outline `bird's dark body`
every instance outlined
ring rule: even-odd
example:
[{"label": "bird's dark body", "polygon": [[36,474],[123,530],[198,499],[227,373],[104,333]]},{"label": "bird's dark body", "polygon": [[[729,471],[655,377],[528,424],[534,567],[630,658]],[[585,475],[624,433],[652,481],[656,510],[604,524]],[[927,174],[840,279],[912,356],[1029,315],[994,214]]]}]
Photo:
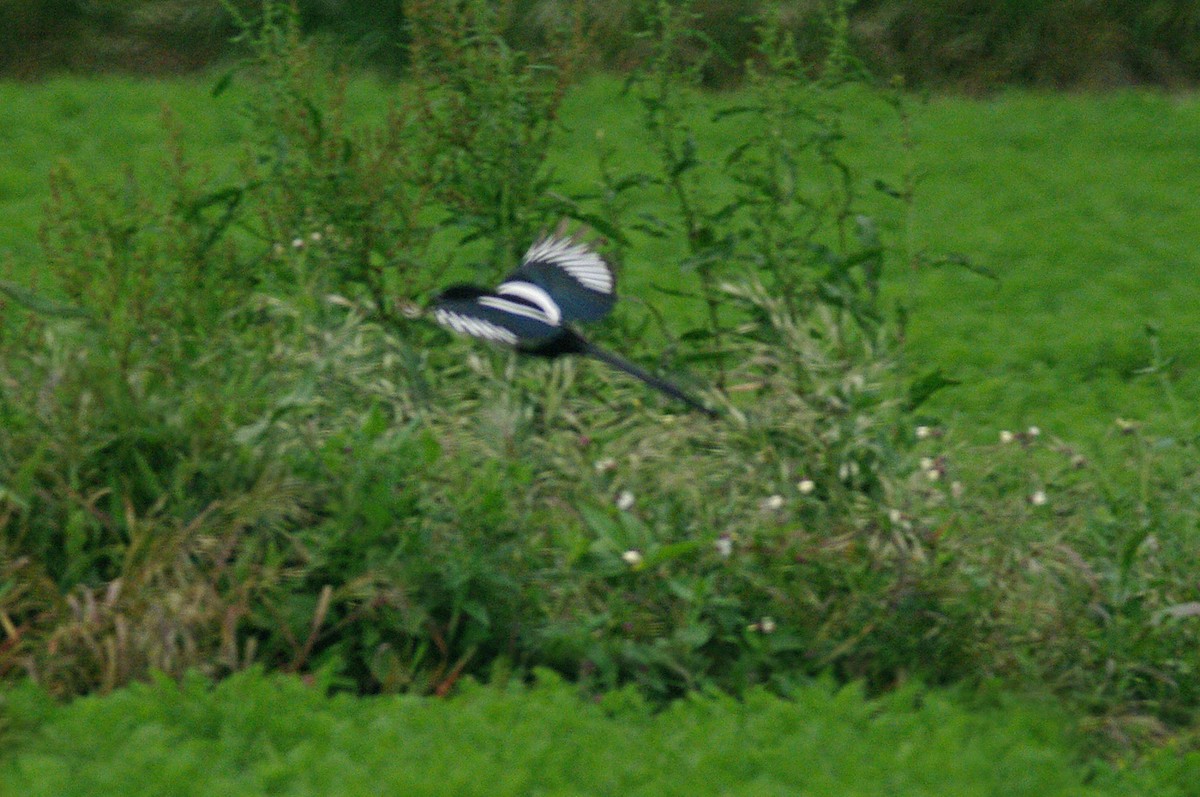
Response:
[{"label": "bird's dark body", "polygon": [[564,328],[561,333],[551,338],[532,344],[518,345],[518,350],[528,354],[551,359],[566,355],[579,355],[586,354],[591,344],[572,329]]},{"label": "bird's dark body", "polygon": [[616,300],[615,280],[606,262],[587,245],[575,239],[559,235],[544,237],[532,246],[519,267],[493,291],[470,285],[454,285],[444,290],[434,301],[434,317],[440,323],[456,332],[512,347],[525,354],[548,358],[570,355],[585,355],[598,359],[711,416],[717,415],[671,383],[661,379],[613,353],[594,345],[571,327],[568,322],[594,320],[609,314]]}]

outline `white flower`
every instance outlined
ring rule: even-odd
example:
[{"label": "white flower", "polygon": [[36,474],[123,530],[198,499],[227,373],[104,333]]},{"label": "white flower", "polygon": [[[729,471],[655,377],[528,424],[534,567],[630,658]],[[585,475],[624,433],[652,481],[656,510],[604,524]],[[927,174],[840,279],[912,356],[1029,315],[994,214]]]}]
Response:
[{"label": "white flower", "polygon": [[1047,503],[1048,499],[1046,492],[1039,489],[1030,496],[1029,499],[1030,503],[1035,506],[1042,506]]},{"label": "white flower", "polygon": [[298,237],[292,240],[292,244],[293,248],[299,249],[304,246],[304,241],[302,238]]},{"label": "white flower", "polygon": [[1035,425],[1029,427],[1027,431],[1027,435],[1032,438],[1038,437],[1042,433],[1039,427]]},{"label": "white flower", "polygon": [[605,458],[595,461],[594,468],[597,473],[606,473],[615,470],[617,466],[615,459],[611,458]]},{"label": "white flower", "polygon": [[1007,444],[1012,443],[1015,438],[1014,434],[1008,430],[1002,430],[999,434],[999,439],[1002,444]]},{"label": "white flower", "polygon": [[894,524],[898,524],[903,520],[903,516],[902,512],[898,509],[893,508],[889,511],[888,515],[890,522]]},{"label": "white flower", "polygon": [[801,494],[806,495],[811,494],[815,489],[815,483],[812,479],[805,478],[797,483],[797,488]]},{"label": "white flower", "polygon": [[761,619],[757,624],[757,627],[760,632],[767,634],[773,633],[777,627],[776,623],[773,618],[766,616]]},{"label": "white flower", "polygon": [[313,231],[310,235],[310,240],[315,243],[320,241],[322,239],[322,235],[320,231]]},{"label": "white flower", "polygon": [[733,540],[729,534],[722,534],[714,543],[718,555],[725,559],[732,555],[733,548]]},{"label": "white flower", "polygon": [[922,457],[919,462],[920,468],[925,471],[928,471],[935,468],[935,460],[931,457]]},{"label": "white flower", "polygon": [[932,430],[929,426],[921,425],[916,427],[915,431],[917,439],[928,439],[932,434]]},{"label": "white flower", "polygon": [[784,500],[782,496],[776,494],[769,497],[763,501],[763,507],[769,510],[777,510],[783,507],[784,503]]},{"label": "white flower", "polygon": [[642,565],[644,558],[641,552],[635,549],[626,550],[622,555],[623,561],[631,567],[636,568]]},{"label": "white flower", "polygon": [[925,471],[926,478],[930,481],[938,481],[941,477],[942,473],[936,466]]},{"label": "white flower", "polygon": [[618,509],[625,511],[629,510],[635,504],[635,498],[632,492],[628,490],[623,490],[617,497],[615,502]]}]

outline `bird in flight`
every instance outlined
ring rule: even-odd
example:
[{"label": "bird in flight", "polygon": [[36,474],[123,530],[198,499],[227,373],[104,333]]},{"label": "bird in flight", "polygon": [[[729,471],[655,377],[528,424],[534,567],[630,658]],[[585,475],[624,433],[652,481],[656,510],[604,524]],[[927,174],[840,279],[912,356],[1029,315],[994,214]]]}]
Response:
[{"label": "bird in flight", "polygon": [[659,378],[619,356],[593,344],[569,326],[572,322],[599,320],[608,314],[616,303],[615,280],[609,264],[586,242],[560,228],[559,232],[543,236],[530,247],[518,268],[493,290],[462,284],[451,286],[436,297],[432,304],[434,320],[454,332],[514,348],[519,352],[551,358],[567,355],[591,356],[714,418],[719,415],[669,381]]}]

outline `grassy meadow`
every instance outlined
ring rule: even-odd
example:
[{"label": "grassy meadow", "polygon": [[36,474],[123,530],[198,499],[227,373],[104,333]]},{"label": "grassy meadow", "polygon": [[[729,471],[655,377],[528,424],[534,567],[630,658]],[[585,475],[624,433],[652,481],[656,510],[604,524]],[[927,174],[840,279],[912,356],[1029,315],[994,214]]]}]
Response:
[{"label": "grassy meadow", "polygon": [[[898,121],[871,103],[848,125],[852,154],[862,165],[865,194],[876,177],[893,183],[910,163],[920,176],[910,230],[903,231],[914,249],[963,255],[995,275],[995,281],[955,267],[893,267],[886,276],[888,292],[912,307],[908,355],[915,368],[937,364],[964,384],[933,398],[937,415],[980,440],[993,438],[999,429],[1035,425],[1083,444],[1111,432],[1116,417],[1175,427],[1192,423],[1185,409],[1200,398],[1200,318],[1193,310],[1200,298],[1195,259],[1195,193],[1188,185],[1189,165],[1200,142],[1200,103],[1194,97],[1145,91],[1069,95],[1014,91],[983,99],[945,96],[912,101],[912,152],[902,149]],[[193,158],[218,177],[235,171],[246,126],[235,91],[216,99],[209,94],[216,77],[165,80],[56,78],[42,83],[0,85],[0,197],[6,222],[0,233],[0,257],[17,275],[36,274],[39,261],[37,234],[52,164],[67,159],[89,178],[115,179],[126,169],[151,180],[165,159],[163,109],[169,109]],[[587,189],[596,183],[597,130],[622,164],[642,169],[650,147],[637,123],[637,107],[614,79],[594,78],[569,94],[549,161],[567,185]],[[623,276],[629,295],[657,285],[689,284],[694,277],[677,266],[683,253],[644,237],[630,245]],[[365,77],[349,84],[348,116],[360,125],[381,121],[396,94],[396,86]],[[711,131],[715,148],[737,138],[737,124],[715,125]],[[1156,361],[1147,325],[1157,328],[1164,367],[1160,374],[1148,373]],[[649,293],[647,299],[668,307],[674,299]],[[1164,380],[1171,385],[1176,404],[1164,393]],[[897,228],[905,221],[893,211],[890,221]],[[881,195],[880,211],[891,211]]]},{"label": "grassy meadow", "polygon": [[[1190,167],[1200,140],[1200,99],[1146,91],[924,98],[859,83],[809,81],[776,39],[777,72],[725,93],[693,92],[668,56],[628,89],[608,75],[557,85],[487,37],[463,37],[437,9],[408,84],[354,75],[339,94],[278,5],[268,4],[253,68],[215,97],[218,75],[162,80],[63,77],[0,89],[0,667],[0,781],[27,793],[101,793],[155,771],[154,793],[326,792],[332,782],[373,794],[382,778],[409,792],[568,793],[577,762],[598,780],[594,793],[1184,793],[1197,762],[1200,477],[1195,465],[1200,325]],[[451,278],[503,274],[534,233],[564,213],[593,222],[618,264],[623,306],[594,332],[605,344],[675,376],[725,413],[719,422],[699,417],[590,362],[539,363],[449,337],[414,315]],[[386,737],[420,752],[421,768],[390,757]],[[469,4],[486,29],[488,3]]]}]

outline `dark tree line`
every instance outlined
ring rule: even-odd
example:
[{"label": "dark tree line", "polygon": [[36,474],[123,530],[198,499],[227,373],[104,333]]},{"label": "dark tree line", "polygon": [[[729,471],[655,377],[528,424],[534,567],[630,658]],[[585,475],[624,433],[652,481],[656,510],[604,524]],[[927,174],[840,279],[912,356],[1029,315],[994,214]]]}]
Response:
[{"label": "dark tree line", "polygon": [[[1200,4],[1190,0],[861,0],[851,5],[851,38],[862,61],[882,76],[900,75],[911,85],[981,89],[1010,84],[1060,87],[1144,84],[1178,86],[1200,81]],[[203,69],[237,53],[230,41],[236,29],[225,1],[209,0],[0,0],[0,76],[36,77],[55,72],[124,71],[166,73]],[[507,38],[512,46],[537,50],[552,41],[555,28],[573,24],[572,14],[581,12],[594,67],[620,70],[638,61],[640,43],[630,32],[640,29],[649,0],[506,0]],[[454,0],[298,0],[297,7],[306,31],[327,41],[347,59],[401,75],[405,66],[405,9]],[[748,58],[749,18],[772,0],[692,0],[697,29],[724,54],[707,65],[706,79],[717,86],[736,83]],[[788,0],[783,7],[802,51],[820,52],[828,6],[838,0]],[[258,0],[230,0],[234,8],[252,15]]]}]

